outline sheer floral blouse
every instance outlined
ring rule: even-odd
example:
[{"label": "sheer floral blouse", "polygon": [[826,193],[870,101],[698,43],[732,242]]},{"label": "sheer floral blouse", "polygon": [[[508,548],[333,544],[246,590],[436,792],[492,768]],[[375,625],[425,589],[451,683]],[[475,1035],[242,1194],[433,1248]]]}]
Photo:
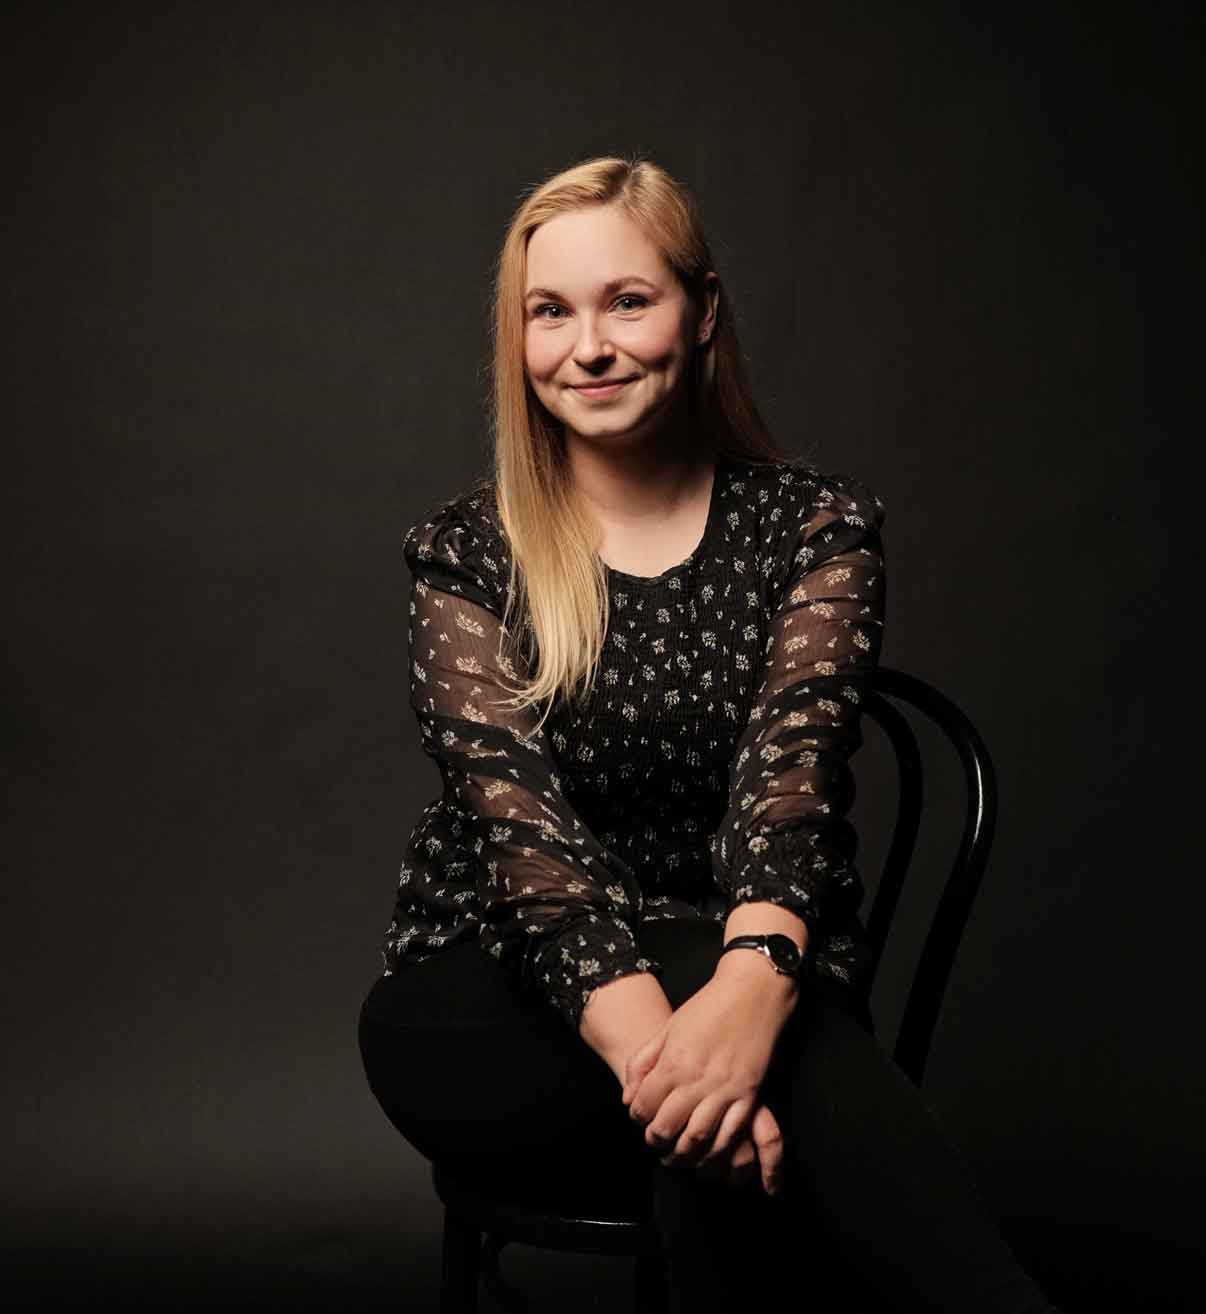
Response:
[{"label": "sheer floral blouse", "polygon": [[583,706],[559,702],[538,731],[539,711],[495,706],[518,687],[525,670],[509,634],[499,650],[511,560],[487,481],[449,501],[405,533],[404,556],[411,573],[408,684],[423,748],[439,769],[443,792],[423,809],[406,846],[383,954],[388,975],[470,938],[510,969],[519,988],[547,1000],[575,1030],[592,989],[628,974],[663,970],[641,947],[642,927],[661,919],[725,919],[732,908],[749,900],[778,903],[802,917],[810,936],[804,970],[857,987],[868,965],[854,829],[846,817],[855,793],[849,758],[861,744],[860,709],[880,653],[884,620],[883,503],[865,484],[797,461],[754,464],[725,455],[718,463],[704,536],[687,559],[652,578],[607,568],[609,616],[598,676]]}]

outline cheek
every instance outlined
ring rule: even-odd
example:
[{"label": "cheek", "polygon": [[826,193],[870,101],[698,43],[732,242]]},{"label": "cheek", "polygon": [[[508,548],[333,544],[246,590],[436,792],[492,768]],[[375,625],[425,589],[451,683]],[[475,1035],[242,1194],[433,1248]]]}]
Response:
[{"label": "cheek", "polygon": [[555,372],[564,355],[564,348],[556,339],[554,335],[538,331],[529,331],[525,338],[525,363],[530,374],[537,380],[548,377]]},{"label": "cheek", "polygon": [[654,370],[670,370],[681,361],[683,350],[680,325],[676,322],[650,318],[632,326],[632,333],[624,337],[622,344],[625,350],[641,361],[646,368]]}]

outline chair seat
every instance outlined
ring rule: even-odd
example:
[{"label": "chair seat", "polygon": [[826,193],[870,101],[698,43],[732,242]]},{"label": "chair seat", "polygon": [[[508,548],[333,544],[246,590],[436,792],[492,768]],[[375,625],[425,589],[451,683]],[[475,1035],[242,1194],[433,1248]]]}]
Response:
[{"label": "chair seat", "polygon": [[643,1227],[651,1223],[653,1195],[651,1165],[643,1161],[619,1160],[607,1165],[578,1166],[566,1171],[533,1171],[531,1165],[477,1160],[443,1160],[433,1165],[433,1180],[444,1204],[453,1202],[445,1196],[456,1195],[463,1215],[467,1205],[475,1214],[480,1209],[538,1213],[570,1220],[587,1219]]}]

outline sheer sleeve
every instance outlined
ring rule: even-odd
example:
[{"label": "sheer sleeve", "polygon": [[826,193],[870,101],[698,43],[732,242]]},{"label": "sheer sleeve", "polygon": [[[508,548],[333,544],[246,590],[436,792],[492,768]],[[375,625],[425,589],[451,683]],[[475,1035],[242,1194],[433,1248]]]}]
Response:
[{"label": "sheer sleeve", "polygon": [[543,995],[576,1031],[592,990],[619,977],[646,970],[661,974],[661,964],[642,955],[635,934],[642,907],[641,889],[632,869],[595,837],[561,793],[558,766],[536,710],[496,706],[496,700],[509,697],[528,673],[519,655],[504,649],[503,609],[497,575],[500,556],[484,528],[449,505],[406,533],[403,553],[412,574],[409,637],[411,707],[418,721],[423,749],[436,762],[443,780],[443,805],[462,818],[478,861],[479,940],[482,948],[514,970],[521,985]]},{"label": "sheer sleeve", "polygon": [[881,650],[885,600],[885,573],[880,529],[885,506],[869,489],[849,477],[815,476],[800,498],[800,530],[790,533],[778,571],[774,608],[766,645],[765,676],[734,752],[727,809],[713,850],[714,876],[731,909],[742,903],[767,901],[785,907],[803,919],[808,931],[807,956],[812,962],[822,927],[856,912],[865,891],[854,862],[858,838],[846,815],[854,799],[855,785],[848,761],[861,744],[860,713]]}]

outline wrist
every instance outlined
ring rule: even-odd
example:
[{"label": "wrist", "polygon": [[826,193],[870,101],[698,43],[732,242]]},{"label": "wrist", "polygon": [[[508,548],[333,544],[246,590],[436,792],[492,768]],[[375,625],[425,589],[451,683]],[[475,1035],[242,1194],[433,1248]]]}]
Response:
[{"label": "wrist", "polygon": [[713,980],[733,989],[752,989],[762,998],[778,1002],[788,1009],[793,1007],[801,989],[798,978],[780,971],[758,950],[747,948],[736,948],[720,955],[713,971]]},{"label": "wrist", "polygon": [[[806,954],[809,940],[808,926],[801,917],[783,906],[764,901],[739,903],[730,910],[725,923],[722,944],[727,943],[738,935],[779,933],[789,936],[796,944],[803,958]],[[721,962],[736,956],[737,950],[722,957]]]},{"label": "wrist", "polygon": [[649,971],[637,971],[604,983],[590,993],[579,1022],[579,1034],[586,1044],[606,1063],[621,1084],[624,1080],[624,1070],[629,1055],[673,1015],[673,1009],[656,976]]},{"label": "wrist", "polygon": [[[787,1013],[793,1008],[800,991],[799,977],[781,971],[766,953],[756,948],[738,946],[719,954],[712,977],[734,988],[752,987],[762,999],[774,1002]],[[755,935],[785,935],[799,951],[801,967],[808,947],[809,928],[800,916],[788,909],[768,901],[747,901],[730,908],[722,939],[722,947],[740,936]]]}]

